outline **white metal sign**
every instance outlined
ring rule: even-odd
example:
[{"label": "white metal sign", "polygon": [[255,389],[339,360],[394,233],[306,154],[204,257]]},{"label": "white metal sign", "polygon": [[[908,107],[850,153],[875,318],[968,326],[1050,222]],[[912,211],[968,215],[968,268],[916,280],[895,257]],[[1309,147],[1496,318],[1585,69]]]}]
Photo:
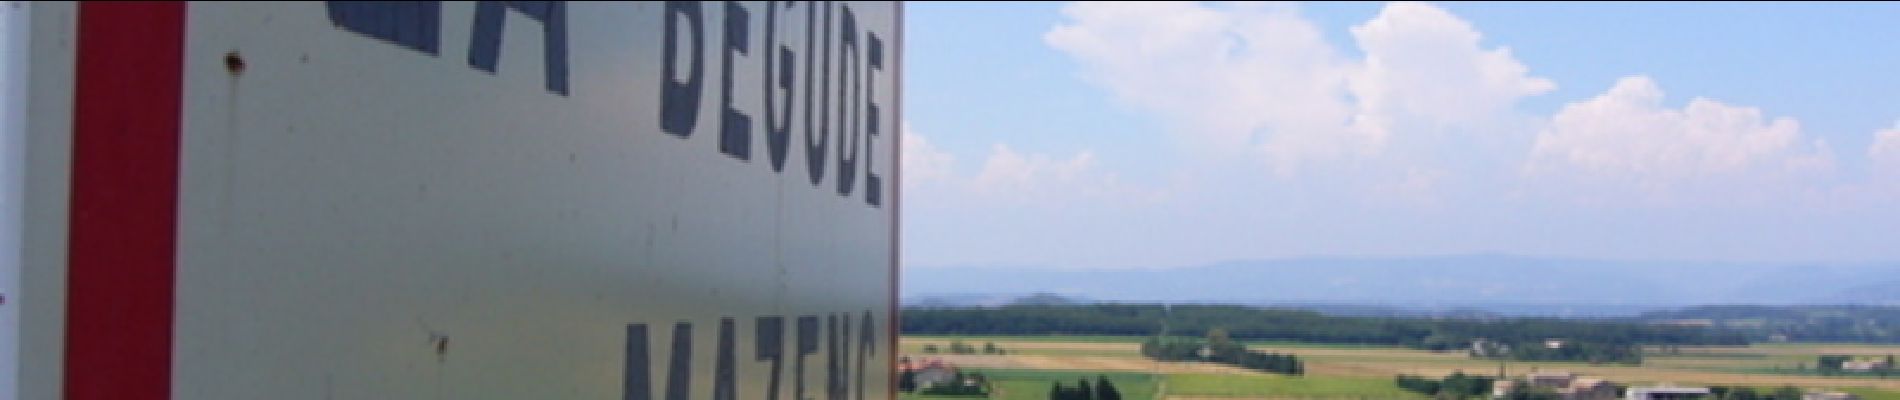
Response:
[{"label": "white metal sign", "polygon": [[[26,52],[26,34],[30,15],[24,11],[25,4],[16,2],[0,3],[0,388],[19,388],[20,315],[17,300],[21,285],[21,241],[24,207],[25,112],[26,58],[18,55]],[[17,399],[17,393],[12,390],[0,390],[0,400]]]},{"label": "white metal sign", "polygon": [[31,4],[28,39],[27,69],[24,153],[4,160],[24,166],[16,256],[21,287],[0,305],[0,339],[19,345],[18,372],[0,380],[0,399],[330,399],[873,399],[890,397],[893,364],[901,10],[892,2],[222,2],[128,5],[106,3]]}]

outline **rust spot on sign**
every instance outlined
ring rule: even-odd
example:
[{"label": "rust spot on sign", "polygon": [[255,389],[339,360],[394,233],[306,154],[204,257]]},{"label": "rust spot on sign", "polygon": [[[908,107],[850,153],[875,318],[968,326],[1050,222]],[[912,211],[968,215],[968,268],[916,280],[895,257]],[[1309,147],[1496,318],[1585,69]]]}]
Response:
[{"label": "rust spot on sign", "polygon": [[234,51],[227,52],[224,58],[224,64],[228,73],[235,77],[241,75],[244,71],[246,67],[246,63],[238,52]]}]

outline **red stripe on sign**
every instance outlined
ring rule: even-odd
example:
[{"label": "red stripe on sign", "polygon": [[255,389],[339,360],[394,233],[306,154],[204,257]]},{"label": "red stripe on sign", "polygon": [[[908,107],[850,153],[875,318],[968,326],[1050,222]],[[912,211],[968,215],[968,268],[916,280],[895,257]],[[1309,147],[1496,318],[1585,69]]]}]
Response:
[{"label": "red stripe on sign", "polygon": [[64,386],[66,400],[131,400],[170,398],[174,287],[185,3],[133,2],[84,2],[79,5],[74,113]]}]

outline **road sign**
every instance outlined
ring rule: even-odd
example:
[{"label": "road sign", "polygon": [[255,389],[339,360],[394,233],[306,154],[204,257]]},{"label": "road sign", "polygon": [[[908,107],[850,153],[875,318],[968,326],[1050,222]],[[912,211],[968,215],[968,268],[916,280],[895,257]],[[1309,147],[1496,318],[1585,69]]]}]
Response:
[{"label": "road sign", "polygon": [[0,337],[9,373],[0,399],[248,399],[269,398],[860,399],[889,397],[894,345],[901,7],[893,2],[276,2],[138,3],[8,3],[6,82],[4,229],[0,251],[12,267],[1,271]]}]

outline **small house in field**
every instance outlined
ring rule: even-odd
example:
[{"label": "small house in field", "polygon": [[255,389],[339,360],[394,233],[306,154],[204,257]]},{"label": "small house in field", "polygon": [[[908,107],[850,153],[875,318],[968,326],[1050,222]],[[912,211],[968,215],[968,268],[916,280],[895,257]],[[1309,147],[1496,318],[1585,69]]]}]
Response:
[{"label": "small house in field", "polygon": [[1802,400],[1861,400],[1860,396],[1854,394],[1841,392],[1811,392],[1803,395]]},{"label": "small house in field", "polygon": [[1891,367],[1885,359],[1862,359],[1860,360],[1846,361],[1842,363],[1841,369],[1845,371],[1856,372],[1869,372],[1887,369]]},{"label": "small house in field", "polygon": [[927,359],[920,363],[908,365],[913,374],[913,382],[917,388],[921,389],[951,384],[957,379],[958,371],[954,365],[944,362],[940,359]]}]

